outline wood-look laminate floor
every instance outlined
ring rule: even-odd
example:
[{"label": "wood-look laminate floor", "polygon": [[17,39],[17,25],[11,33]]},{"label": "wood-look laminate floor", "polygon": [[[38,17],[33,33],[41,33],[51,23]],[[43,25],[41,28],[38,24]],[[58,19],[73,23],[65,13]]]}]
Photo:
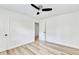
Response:
[{"label": "wood-look laminate floor", "polygon": [[79,49],[72,48],[60,45],[52,43],[46,42],[40,42],[39,44],[34,42],[32,42],[32,43],[21,46],[16,48],[12,49],[6,51],[0,52],[0,55],[79,55]]}]

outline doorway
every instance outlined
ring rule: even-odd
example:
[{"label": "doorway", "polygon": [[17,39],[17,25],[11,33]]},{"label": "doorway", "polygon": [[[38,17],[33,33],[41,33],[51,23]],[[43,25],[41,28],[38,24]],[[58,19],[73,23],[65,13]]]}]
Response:
[{"label": "doorway", "polygon": [[[35,23],[35,33],[34,42],[38,43],[42,41],[42,42],[46,42],[46,23],[45,21],[42,25],[41,22],[39,25],[39,22],[35,22],[34,25]],[[40,29],[40,30],[39,31],[39,29]]]},{"label": "doorway", "polygon": [[39,40],[39,23],[35,22],[35,42],[38,42]]}]

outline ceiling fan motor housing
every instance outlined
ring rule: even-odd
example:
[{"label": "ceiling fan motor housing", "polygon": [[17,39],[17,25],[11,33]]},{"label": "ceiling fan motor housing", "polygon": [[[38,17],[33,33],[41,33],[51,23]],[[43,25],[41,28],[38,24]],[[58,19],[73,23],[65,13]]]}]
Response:
[{"label": "ceiling fan motor housing", "polygon": [[41,9],[40,10],[44,7],[41,5],[37,6]]}]

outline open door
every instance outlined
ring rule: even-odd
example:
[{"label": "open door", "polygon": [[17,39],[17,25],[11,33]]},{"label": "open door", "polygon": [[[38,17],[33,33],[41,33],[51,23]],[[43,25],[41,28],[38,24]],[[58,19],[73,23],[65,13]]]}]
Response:
[{"label": "open door", "polygon": [[40,22],[40,32],[39,30],[40,34],[39,35],[41,36],[39,37],[40,39],[40,41],[45,42],[46,42],[46,22]]}]

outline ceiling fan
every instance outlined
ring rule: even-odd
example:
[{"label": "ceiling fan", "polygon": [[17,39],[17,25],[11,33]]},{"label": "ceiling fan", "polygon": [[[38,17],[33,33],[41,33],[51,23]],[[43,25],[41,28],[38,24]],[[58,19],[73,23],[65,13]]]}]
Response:
[{"label": "ceiling fan", "polygon": [[52,8],[43,8],[43,6],[42,5],[36,6],[35,4],[31,4],[31,6],[38,10],[37,15],[41,14],[40,13],[39,11],[52,11]]}]

